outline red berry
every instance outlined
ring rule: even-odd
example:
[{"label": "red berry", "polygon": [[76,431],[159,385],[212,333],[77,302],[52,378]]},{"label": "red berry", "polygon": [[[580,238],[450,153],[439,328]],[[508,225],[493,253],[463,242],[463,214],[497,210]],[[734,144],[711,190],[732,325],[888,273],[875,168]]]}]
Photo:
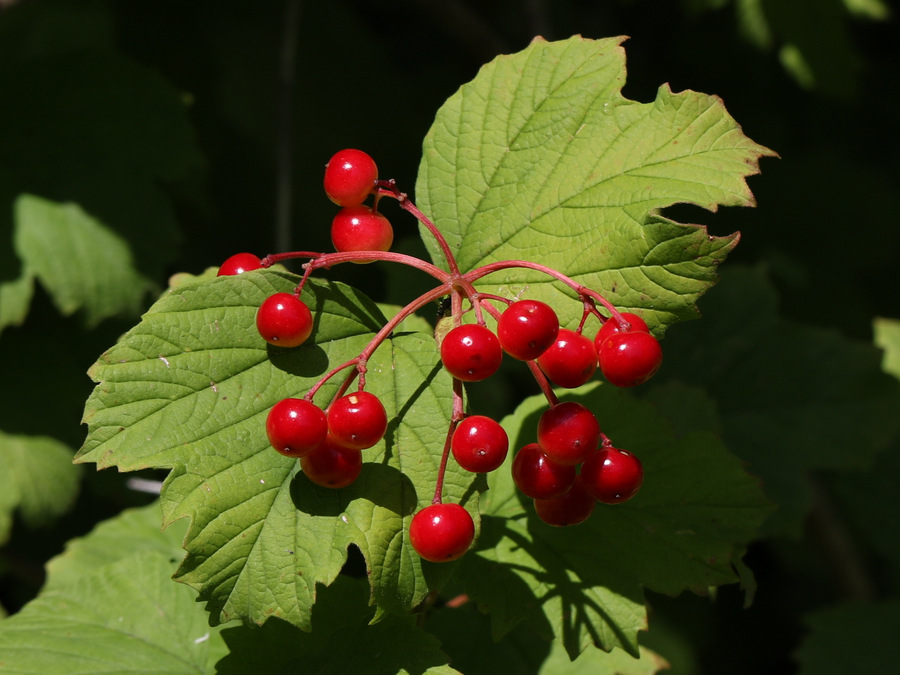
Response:
[{"label": "red berry", "polygon": [[554,462],[546,456],[537,443],[531,443],[521,448],[516,454],[513,460],[512,471],[512,477],[517,486],[525,495],[537,499],[547,499],[563,495],[570,489],[576,478],[576,467],[572,465],[564,465]]},{"label": "red berry", "polygon": [[568,492],[561,496],[549,499],[534,499],[534,505],[538,517],[547,524],[560,527],[579,524],[587,520],[595,508],[596,500],[587,492],[579,476]]},{"label": "red berry", "polygon": [[662,351],[658,341],[650,333],[640,332],[628,332],[626,333],[615,333],[601,343],[598,352],[598,359],[601,372],[611,384],[621,387],[628,387],[637,385],[647,381],[656,373],[662,363]]},{"label": "red berry", "polygon": [[393,241],[393,229],[387,218],[366,205],[359,205],[345,207],[339,211],[332,221],[331,232],[332,243],[338,252],[372,251],[389,251]]},{"label": "red berry", "polygon": [[429,505],[416,513],[411,521],[409,533],[412,546],[423,559],[433,562],[448,562],[460,558],[470,547],[474,539],[474,523],[471,516],[465,508],[456,503],[442,503]]},{"label": "red berry", "polygon": [[260,335],[271,344],[284,347],[296,347],[303,343],[311,334],[313,326],[313,319],[309,308],[298,298],[294,295],[289,293],[277,293],[264,300],[257,313],[256,324]]},{"label": "red berry", "polygon": [[388,422],[385,408],[377,396],[365,391],[359,391],[342,397],[334,401],[329,408],[327,415],[327,424],[330,435],[335,443],[359,450],[370,448],[379,442],[385,434]]},{"label": "red berry", "polygon": [[640,489],[643,479],[643,470],[641,461],[630,452],[615,448],[602,448],[587,458],[582,465],[580,476],[588,492],[598,501],[608,504],[617,504],[631,499]]},{"label": "red berry", "polygon": [[497,469],[504,461],[508,453],[508,437],[502,426],[494,420],[486,416],[474,415],[461,421],[454,432],[451,442],[451,451],[458,464],[465,470],[475,473],[485,473]]},{"label": "red berry", "polygon": [[602,325],[594,339],[595,348],[599,351],[600,345],[602,341],[614,334],[622,332],[644,332],[649,333],[649,328],[644,320],[640,317],[632,313],[622,312],[621,317],[627,321],[629,325],[627,329],[624,330],[617,320],[613,317],[608,318]]},{"label": "red berry", "polygon": [[441,359],[448,372],[457,379],[468,382],[484,380],[496,372],[502,362],[502,349],[496,335],[484,326],[476,324],[465,324],[452,329],[444,338],[440,346]]},{"label": "red berry", "polygon": [[228,258],[220,267],[216,276],[236,275],[248,271],[259,269],[262,267],[260,258],[252,253],[238,253]]},{"label": "red berry", "polygon": [[377,166],[371,156],[362,151],[354,149],[345,149],[335,154],[326,165],[324,179],[324,190],[331,201],[340,206],[353,206],[361,204],[374,190],[374,183],[378,176]]},{"label": "red berry", "polygon": [[306,399],[287,398],[275,404],[269,412],[266,422],[266,431],[270,444],[280,453],[290,457],[302,457],[317,448],[325,439],[328,428],[325,413],[316,405]]},{"label": "red berry", "polygon": [[510,305],[501,315],[498,321],[497,335],[503,349],[514,358],[521,360],[534,360],[542,354],[555,342],[559,329],[559,322],[556,313],[548,304],[535,300],[521,300]]},{"label": "red berry", "polygon": [[539,421],[537,433],[537,442],[545,454],[552,460],[560,464],[573,465],[581,463],[585,458],[596,450],[600,439],[600,425],[593,413],[582,404],[572,401],[555,404],[544,412]]},{"label": "red berry", "polygon": [[323,487],[334,488],[341,488],[352,484],[360,474],[362,466],[362,455],[359,450],[345,447],[336,443],[328,434],[325,439],[315,450],[300,458],[300,465],[303,472],[312,482]]},{"label": "red berry", "polygon": [[585,336],[568,329],[560,329],[555,341],[537,360],[538,365],[551,382],[560,387],[567,388],[574,388],[582,385],[590,380],[597,368],[597,354],[593,342]]}]

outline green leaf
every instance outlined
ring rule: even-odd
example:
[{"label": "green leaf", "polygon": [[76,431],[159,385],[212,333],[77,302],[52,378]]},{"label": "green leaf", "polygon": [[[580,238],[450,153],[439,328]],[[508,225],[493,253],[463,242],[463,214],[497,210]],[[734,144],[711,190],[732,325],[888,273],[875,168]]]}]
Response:
[{"label": "green leaf", "polygon": [[[633,451],[644,463],[645,475],[642,491],[631,501],[617,506],[600,505],[587,522],[574,529],[554,528],[539,522],[528,500],[515,489],[507,466],[490,475],[490,489],[482,498],[482,535],[476,554],[465,558],[467,591],[491,617],[497,638],[524,620],[542,634],[560,639],[572,659],[592,644],[606,650],[616,647],[638,656],[637,632],[647,628],[642,587],[671,595],[739,581],[738,569],[744,548],[772,510],[758,484],[712,434],[700,432],[679,437],[652,407],[610,387],[592,385],[568,396],[590,407],[615,445]],[[538,417],[547,405],[541,396],[527,399],[504,423],[515,448],[535,440]]]},{"label": "green leaf", "polygon": [[312,615],[313,633],[304,633],[281,621],[270,621],[260,628],[226,628],[222,633],[231,653],[217,664],[216,675],[243,675],[250,672],[283,673],[307,672],[313,663],[318,675],[354,673],[421,673],[448,674],[459,672],[446,666],[447,660],[433,635],[415,627],[415,618],[410,616],[390,616],[376,623],[371,623],[373,612],[367,605],[367,594],[363,582],[341,575],[330,588],[323,589]]},{"label": "green leaf", "polygon": [[170,580],[173,564],[170,557],[156,551],[143,550],[99,569],[93,574],[43,593],[16,614],[0,622],[0,659],[4,672],[40,675],[94,675],[98,673],[170,674],[210,673],[223,651],[218,631],[207,624],[206,615],[197,609],[194,594],[188,589]]},{"label": "green leaf", "polygon": [[104,318],[123,313],[136,314],[152,284],[137,272],[128,243],[75,204],[59,204],[31,195],[22,195],[15,203],[15,247],[25,266],[23,277],[19,284],[30,283],[32,278],[38,279],[51,295],[60,311],[67,315],[83,308],[89,326]]},{"label": "green leaf", "polygon": [[[368,363],[367,388],[382,399],[391,421],[385,441],[365,452],[363,473],[353,486],[338,491],[313,486],[299,471],[299,462],[279,455],[268,445],[263,424],[270,407],[286,396],[302,396],[323,374],[358,355],[385,321],[374,303],[346,286],[309,280],[302,296],[316,315],[313,339],[293,351],[267,346],[254,327],[255,310],[270,293],[292,290],[298,278],[284,273],[262,271],[182,285],[166,294],[90,371],[98,385],[85,407],[89,435],[77,459],[130,471],[151,466],[172,469],[161,494],[166,523],[187,516],[191,521],[185,546],[189,553],[176,576],[199,590],[216,622],[239,618],[261,623],[273,615],[308,630],[318,584],[330,585],[344,564],[350,544],[358,547],[366,558],[373,600],[382,610],[411,609],[446,579],[456,566],[424,564],[409,546],[405,528],[418,506],[430,503],[450,413],[451,382],[439,364],[437,346],[429,333],[396,334],[376,351]],[[453,466],[445,478],[445,497],[465,504],[477,518],[477,493],[484,481]],[[317,401],[324,406],[337,389],[333,379],[319,392]]]},{"label": "green leaf", "polygon": [[450,663],[466,675],[491,675],[502,672],[506,675],[552,675],[559,672],[568,675],[652,675],[668,665],[658,654],[641,647],[639,659],[620,649],[615,649],[610,652],[591,648],[584,651],[573,662],[560,642],[547,642],[521,623],[497,643],[491,639],[490,619],[475,609],[474,603],[467,602],[461,606],[445,606],[427,614],[426,628],[440,639],[443,649],[450,657]]},{"label": "green leaf", "polygon": [[[689,91],[677,94],[662,86],[654,103],[636,103],[621,96],[625,73],[622,38],[595,41],[576,37],[558,43],[536,40],[521,53],[498,57],[444,104],[426,138],[416,191],[419,207],[436,222],[463,270],[504,259],[525,259],[546,264],[603,293],[620,309],[637,310],[653,328],[696,316],[695,300],[716,281],[716,268],[737,242],[737,235],[711,238],[704,227],[677,223],[660,216],[659,209],[678,203],[691,203],[713,211],[721,205],[754,205],[745,177],[758,172],[758,159],[775,153],[747,139],[718,98]],[[581,316],[581,304],[563,300],[569,293],[540,273],[515,271],[491,274],[482,290],[512,296],[527,287],[529,295],[549,302],[560,312],[562,324],[573,325]],[[425,234],[431,256],[439,264],[446,264],[434,240]]]},{"label": "green leaf", "polygon": [[[896,599],[879,602],[864,602],[842,605],[808,615],[804,621],[811,631],[794,655],[800,664],[799,675],[842,675],[846,673],[887,673],[895,670],[900,659],[900,643],[896,639],[896,626],[900,624],[900,603]],[[847,645],[859,645],[860,649],[850,649]]]},{"label": "green leaf", "polygon": [[0,544],[9,536],[14,512],[18,511],[26,524],[32,527],[41,526],[65,513],[74,501],[78,491],[80,471],[72,463],[72,451],[65,445],[51,438],[15,435],[10,435],[0,432],[0,463],[4,467],[0,474]]},{"label": "green leaf", "polygon": [[115,563],[137,552],[163,554],[174,564],[184,555],[181,545],[186,533],[186,523],[174,524],[163,530],[160,506],[158,501],[144,507],[129,509],[110,519],[99,523],[88,535],[68,541],[64,552],[47,562],[47,579],[41,592],[54,590],[73,583],[100,570],[103,566]]},{"label": "green leaf", "polygon": [[766,534],[798,536],[812,500],[806,474],[815,469],[863,469],[900,433],[900,384],[881,370],[882,354],[870,344],[845,338],[836,331],[798,324],[778,317],[777,294],[762,269],[730,268],[719,285],[703,301],[704,321],[683,326],[670,333],[666,341],[666,361],[657,377],[679,380],[707,390],[719,409],[725,444],[747,462],[751,471],[762,478],[767,495],[780,507],[766,525]]}]

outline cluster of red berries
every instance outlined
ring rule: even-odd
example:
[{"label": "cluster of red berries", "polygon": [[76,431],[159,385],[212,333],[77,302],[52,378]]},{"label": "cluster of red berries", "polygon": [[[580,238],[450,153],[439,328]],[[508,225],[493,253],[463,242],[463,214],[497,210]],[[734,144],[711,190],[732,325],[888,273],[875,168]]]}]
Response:
[{"label": "cluster of red berries", "polygon": [[[564,526],[586,521],[597,503],[616,504],[630,499],[639,490],[643,476],[641,462],[630,452],[614,448],[592,412],[577,402],[559,402],[550,385],[571,389],[587,383],[598,369],[609,383],[626,387],[643,383],[658,370],[663,356],[659,345],[640,316],[617,312],[606,300],[556,271],[528,261],[503,261],[461,274],[443,236],[391,181],[380,181],[375,163],[365,152],[344,149],[326,164],[324,185],[327,196],[342,209],[332,221],[331,235],[337,254],[299,252],[270,255],[263,259],[245,252],[231,257],[220,267],[219,275],[232,275],[264,267],[289,258],[309,258],[303,279],[293,293],[277,293],[264,300],[256,315],[257,330],[268,343],[285,348],[299,347],[313,334],[313,314],[299,296],[311,271],[342,262],[394,261],[416,267],[439,279],[440,285],[409,304],[376,335],[360,356],[328,373],[302,398],[287,398],[274,405],[265,421],[268,440],[279,453],[299,459],[303,473],[314,483],[333,489],[353,484],[362,468],[362,451],[382,441],[388,427],[387,413],[379,398],[365,390],[365,362],[399,322],[432,300],[451,295],[455,325],[440,341],[440,356],[443,366],[454,379],[454,407],[432,503],[415,514],[410,525],[410,543],[423,559],[440,562],[458,559],[472,546],[475,530],[471,515],[462,505],[442,502],[443,476],[450,453],[462,469],[480,474],[500,468],[509,453],[509,438],[500,423],[486,416],[464,414],[461,383],[485,380],[497,371],[505,354],[528,364],[550,404],[539,420],[536,442],[525,445],[515,455],[511,471],[518,489],[533,499],[537,515],[549,525]],[[578,330],[561,328],[557,314],[547,303],[531,299],[513,300],[474,292],[474,282],[489,273],[515,267],[541,270],[574,289],[586,307]],[[451,269],[447,273],[421,260],[389,252],[394,233],[390,221],[377,211],[378,200],[383,196],[393,197],[437,238]],[[349,368],[353,370],[325,409],[312,402],[317,390],[330,378]],[[590,314],[603,322],[593,341],[581,332]],[[461,323],[464,299],[474,308],[476,323]],[[485,324],[485,312],[496,319],[496,333]],[[608,317],[596,309],[595,300],[607,307]],[[353,381],[358,380],[357,391],[346,393]],[[372,207],[363,203],[374,194]]]}]

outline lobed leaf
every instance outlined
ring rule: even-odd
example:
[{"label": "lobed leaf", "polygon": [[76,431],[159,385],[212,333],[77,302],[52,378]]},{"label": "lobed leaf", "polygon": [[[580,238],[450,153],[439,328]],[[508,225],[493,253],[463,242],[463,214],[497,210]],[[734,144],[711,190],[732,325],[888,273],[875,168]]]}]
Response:
[{"label": "lobed leaf", "polygon": [[[573,659],[591,644],[608,651],[616,647],[638,656],[637,632],[647,627],[642,587],[671,595],[739,581],[744,548],[773,509],[758,484],[712,434],[698,431],[679,438],[653,407],[609,387],[590,385],[568,396],[592,408],[612,442],[637,454],[645,468],[644,485],[636,497],[623,505],[599,505],[587,522],[574,528],[553,528],[539,521],[530,503],[515,487],[507,465],[490,476],[490,489],[482,499],[482,537],[475,555],[466,560],[466,582],[469,593],[491,617],[495,636],[503,635],[524,620],[545,636],[556,636]],[[531,397],[503,422],[516,448],[535,440],[538,418],[547,405],[541,397]]]},{"label": "lobed leaf", "polygon": [[[543,263],[606,295],[617,307],[642,314],[653,328],[696,316],[695,300],[716,281],[716,268],[738,241],[738,236],[710,237],[703,227],[676,223],[659,215],[659,209],[678,203],[691,203],[713,211],[720,205],[754,205],[745,177],[758,172],[758,158],[775,154],[745,137],[719,98],[689,91],[675,94],[663,85],[653,103],[636,103],[621,96],[625,73],[622,38],[593,41],[577,37],[558,42],[535,41],[523,52],[494,59],[442,106],[426,139],[415,193],[420,207],[443,232],[463,271],[503,259],[523,259]],[[528,295],[550,302],[560,313],[564,325],[578,323],[582,305],[564,301],[568,294],[542,274],[517,271],[491,274],[483,290],[513,296],[528,287]],[[445,264],[438,246],[425,234],[433,260]]]},{"label": "lobed leaf", "polygon": [[0,663],[5,673],[44,675],[95,675],[101,673],[170,674],[208,673],[224,651],[217,630],[209,626],[203,613],[197,612],[193,594],[189,589],[171,582],[172,559],[157,551],[142,550],[100,568],[93,573],[43,593],[16,614],[0,622]]},{"label": "lobed leaf", "polygon": [[[358,292],[341,285],[310,280],[302,296],[316,315],[313,339],[293,350],[267,346],[254,327],[255,310],[270,293],[292,289],[298,278],[284,273],[262,271],[231,277],[185,282],[169,292],[90,371],[98,384],[85,409],[90,434],[76,459],[127,470],[156,467],[172,469],[161,493],[165,522],[190,518],[185,547],[188,552],[176,578],[197,588],[216,622],[239,618],[260,623],[273,615],[308,630],[318,584],[330,585],[342,568],[352,544],[366,557],[373,602],[383,611],[412,608],[432,589],[441,585],[454,566],[424,564],[409,546],[405,527],[418,506],[430,503],[451,408],[449,376],[440,368],[437,347],[431,335],[416,333],[396,334],[376,351],[368,365],[367,388],[382,399],[391,421],[385,440],[365,453],[363,473],[354,485],[338,491],[313,486],[300,472],[298,462],[274,452],[265,437],[264,422],[271,405],[288,396],[302,396],[324,373],[356,357],[385,320],[375,305]],[[464,503],[477,516],[477,494],[484,482],[452,467],[445,479],[445,497]],[[321,388],[317,402],[326,405],[342,376]]]}]

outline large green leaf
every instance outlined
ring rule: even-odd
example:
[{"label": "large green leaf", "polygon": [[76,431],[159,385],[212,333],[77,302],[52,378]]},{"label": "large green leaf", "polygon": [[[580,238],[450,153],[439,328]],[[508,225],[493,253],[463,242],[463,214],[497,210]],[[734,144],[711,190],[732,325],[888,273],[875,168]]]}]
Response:
[{"label": "large green leaf", "polygon": [[14,514],[17,510],[25,523],[31,526],[40,526],[61,515],[70,507],[78,491],[79,473],[78,468],[72,465],[72,450],[53,438],[16,435],[11,435],[0,432],[0,462],[3,468],[0,472],[0,545],[8,538]]},{"label": "large green leaf", "polygon": [[[482,499],[482,537],[476,553],[465,560],[467,590],[492,619],[495,636],[503,635],[524,619],[542,634],[559,638],[572,658],[592,644],[607,650],[617,647],[638,655],[637,633],[648,625],[641,587],[674,595],[686,589],[700,590],[740,580],[742,551],[772,510],[758,483],[711,433],[695,432],[679,438],[654,408],[610,387],[592,385],[570,396],[591,408],[614,443],[636,453],[644,463],[645,477],[641,492],[632,501],[616,506],[600,505],[586,523],[570,529],[554,528],[539,522],[529,502],[515,488],[507,466],[490,475],[490,489]],[[517,448],[535,440],[538,417],[547,405],[541,397],[531,397],[504,424]]]},{"label": "large green leaf", "polygon": [[[177,578],[197,588],[217,622],[239,617],[260,623],[274,615],[306,629],[319,584],[331,584],[345,562],[349,545],[356,545],[366,558],[373,599],[381,609],[408,609],[421,602],[430,589],[440,585],[455,566],[423,564],[409,546],[405,529],[417,506],[430,503],[451,406],[450,377],[440,368],[436,344],[428,333],[396,334],[376,352],[368,364],[367,387],[385,403],[391,422],[385,441],[366,452],[363,473],[354,485],[339,491],[316,487],[300,473],[298,461],[283,457],[268,446],[263,424],[270,406],[286,396],[301,396],[328,370],[357,356],[385,320],[375,305],[361,294],[341,285],[310,281],[302,297],[316,313],[314,338],[298,349],[269,348],[253,326],[256,308],[271,292],[291,290],[298,278],[269,270],[234,276],[183,284],[167,293],[90,371],[99,384],[86,405],[85,419],[91,430],[77,460],[130,470],[153,466],[172,469],[161,495],[166,522],[189,516],[186,557]],[[477,516],[476,493],[483,481],[452,467],[444,483],[447,498],[464,503]],[[318,401],[325,405],[337,387],[334,379],[320,391]]]},{"label": "large green leaf", "polygon": [[[744,178],[758,171],[758,158],[774,153],[746,138],[718,98],[689,91],[677,94],[662,86],[654,103],[636,103],[621,96],[625,73],[622,38],[595,41],[576,37],[556,43],[537,40],[520,54],[498,57],[444,104],[426,138],[416,191],[419,207],[434,219],[464,271],[489,262],[507,259],[524,259],[549,265],[606,295],[618,308],[639,310],[653,327],[696,316],[695,299],[715,282],[717,266],[737,242],[737,236],[711,238],[703,227],[676,223],[658,215],[661,208],[686,201],[714,211],[719,205],[752,205],[754,201]],[[540,273],[503,272],[491,276],[483,289],[512,296],[527,286],[529,295],[552,302],[567,325],[581,317],[581,304],[564,301],[564,292]],[[436,243],[426,235],[433,260],[445,264]]]},{"label": "large green leaf", "polygon": [[197,611],[191,590],[170,581],[173,563],[170,557],[156,551],[140,551],[102,568],[95,573],[42,594],[15,615],[0,622],[0,665],[5,673],[44,675],[94,675],[100,673],[169,674],[176,675],[209,673],[224,651],[218,631],[207,624],[205,613]]}]

